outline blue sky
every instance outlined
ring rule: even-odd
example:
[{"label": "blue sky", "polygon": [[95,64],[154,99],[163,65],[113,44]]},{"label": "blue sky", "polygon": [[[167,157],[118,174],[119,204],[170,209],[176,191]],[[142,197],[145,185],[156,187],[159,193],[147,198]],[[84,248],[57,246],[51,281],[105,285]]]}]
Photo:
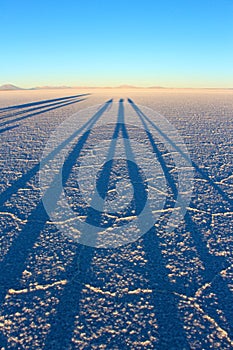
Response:
[{"label": "blue sky", "polygon": [[1,0],[0,8],[0,84],[11,83],[25,87],[44,85],[85,85],[99,86],[127,84],[146,86],[201,87],[233,87],[233,0],[146,0],[142,1],[120,0],[87,0],[79,1],[69,0],[65,1],[43,0]]}]

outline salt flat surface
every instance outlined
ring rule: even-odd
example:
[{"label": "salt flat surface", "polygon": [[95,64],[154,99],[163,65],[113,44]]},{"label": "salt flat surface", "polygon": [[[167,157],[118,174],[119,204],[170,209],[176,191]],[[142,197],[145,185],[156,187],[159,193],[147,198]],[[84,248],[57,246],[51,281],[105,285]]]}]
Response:
[{"label": "salt flat surface", "polygon": [[[1,177],[0,184],[1,245],[0,266],[0,344],[2,349],[214,349],[233,349],[233,285],[232,252],[233,184],[232,165],[233,91],[151,90],[74,90],[57,90],[0,92]],[[92,198],[88,199],[88,190],[92,188],[92,172],[81,158],[85,154],[96,163],[103,154],[107,154],[110,141],[116,127],[119,105],[123,108],[129,139],[150,148],[159,164],[158,172],[151,175],[150,183],[151,197],[156,202],[166,195],[166,204],[162,211],[158,207],[159,217],[152,229],[131,243],[114,248],[100,249],[78,243],[62,231],[57,229],[56,220],[52,221],[45,209],[41,196],[39,177],[40,163],[46,144],[57,127],[70,116],[83,109],[98,104],[103,107],[109,101],[109,107],[91,127],[93,131],[85,135],[85,130],[72,140],[73,144],[64,166],[64,191],[70,206],[82,220],[88,220],[88,213],[78,191],[77,178],[81,176],[83,190],[91,206]],[[179,150],[165,147],[161,139],[150,139],[144,131],[136,130],[133,125],[138,116],[130,101],[136,105],[148,106],[162,115],[175,127],[186,146],[192,161],[194,184],[191,201],[187,206],[185,216],[174,230],[167,229],[169,219],[174,211],[181,209],[175,206],[175,194],[178,168],[173,164],[174,157]],[[130,185],[124,172],[125,164],[119,162],[109,176],[109,184],[106,188],[108,200],[114,210],[119,210],[119,215],[103,215],[101,225],[123,225],[134,220],[136,214],[134,206],[127,212],[121,212],[121,203],[114,202],[116,196],[125,198],[125,188]],[[163,176],[164,171],[166,183],[158,186],[152,180]],[[115,181],[124,177],[123,190],[117,187]],[[87,113],[80,122],[80,127],[92,117]],[[61,211],[57,218],[57,224],[65,225]],[[143,151],[135,149],[135,154],[143,156]]]}]

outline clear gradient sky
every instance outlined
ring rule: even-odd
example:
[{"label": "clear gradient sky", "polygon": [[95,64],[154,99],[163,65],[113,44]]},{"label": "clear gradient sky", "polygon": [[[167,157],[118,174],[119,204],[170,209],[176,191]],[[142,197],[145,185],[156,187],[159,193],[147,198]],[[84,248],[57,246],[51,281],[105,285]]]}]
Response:
[{"label": "clear gradient sky", "polygon": [[129,84],[147,86],[196,87],[233,87],[233,0],[104,0],[55,0],[1,0],[0,5],[0,84],[11,83],[24,87],[43,85],[79,85],[98,86]]}]

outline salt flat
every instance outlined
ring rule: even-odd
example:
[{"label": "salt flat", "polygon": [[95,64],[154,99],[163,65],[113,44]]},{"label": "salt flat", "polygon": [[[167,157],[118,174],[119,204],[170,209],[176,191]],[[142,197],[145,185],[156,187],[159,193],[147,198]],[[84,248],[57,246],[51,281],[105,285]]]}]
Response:
[{"label": "salt flat", "polygon": [[[209,349],[214,348],[233,349],[232,219],[233,179],[232,171],[233,91],[229,90],[97,89],[69,89],[0,92],[1,181],[0,186],[1,241],[0,318],[0,343],[3,349]],[[166,186],[151,186],[152,202],[159,201],[165,193],[166,203],[153,227],[134,242],[124,245],[98,248],[80,244],[58,228],[45,209],[41,192],[39,177],[40,164],[46,144],[59,125],[77,112],[94,105],[101,109],[107,104],[107,108],[72,140],[73,145],[64,163],[64,191],[70,206],[82,220],[90,220],[90,214],[80,197],[77,184],[80,162],[87,152],[94,161],[108,150],[103,141],[114,139],[113,134],[127,133],[128,139],[149,148],[160,166],[158,172],[150,176],[159,179],[164,171]],[[176,210],[177,174],[181,169],[173,162],[180,149],[164,146],[162,139],[150,137],[150,133],[135,128],[136,119],[140,121],[137,106],[148,106],[163,116],[176,130],[186,146],[191,159],[194,176],[191,201],[187,203],[185,215],[174,230],[168,230],[168,223],[172,213]],[[119,211],[118,215],[104,215],[95,225],[122,225],[133,220],[138,208],[137,203],[123,212]],[[116,179],[128,178],[124,172],[127,165],[119,162],[109,176],[105,194],[113,204],[116,194]],[[150,132],[158,126],[158,120],[141,115],[141,128],[147,124]],[[82,172],[84,191],[91,188],[91,172]],[[93,116],[84,111],[78,124],[85,125]],[[62,214],[56,221],[64,224]],[[148,190],[146,185],[139,188],[142,192]],[[148,180],[142,174],[141,178],[146,184]],[[116,129],[117,121],[121,126],[121,130]]]}]

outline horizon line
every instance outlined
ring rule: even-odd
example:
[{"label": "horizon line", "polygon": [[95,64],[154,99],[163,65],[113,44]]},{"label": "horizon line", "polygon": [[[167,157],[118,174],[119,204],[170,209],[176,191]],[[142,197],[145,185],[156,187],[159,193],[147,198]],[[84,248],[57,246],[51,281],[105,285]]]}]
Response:
[{"label": "horizon line", "polygon": [[97,86],[89,85],[79,86],[57,85],[49,85],[30,87],[20,87],[10,83],[0,85],[0,91],[6,91],[27,90],[31,90],[52,89],[178,89],[176,90],[185,89],[199,89],[218,90],[216,89],[223,90],[232,90],[233,88],[233,87],[200,87],[186,86],[182,87],[168,86],[143,86],[127,84],[123,84],[115,86]]}]

